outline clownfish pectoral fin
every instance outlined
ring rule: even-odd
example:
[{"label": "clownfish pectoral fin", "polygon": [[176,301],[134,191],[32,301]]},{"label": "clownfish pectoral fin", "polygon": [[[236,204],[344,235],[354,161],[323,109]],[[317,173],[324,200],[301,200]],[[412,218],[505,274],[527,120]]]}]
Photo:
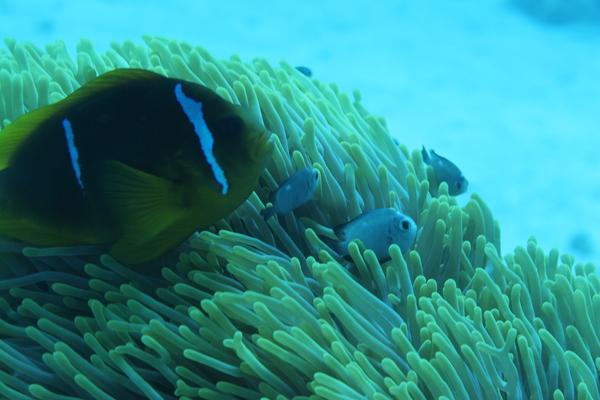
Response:
[{"label": "clownfish pectoral fin", "polygon": [[103,168],[103,189],[107,197],[107,201],[117,218],[121,231],[121,236],[110,249],[109,253],[120,262],[128,264],[138,264],[156,258],[183,241],[194,231],[194,220],[189,218],[188,211],[178,206],[176,200],[174,183],[165,179],[139,170],[117,161],[105,161]]},{"label": "clownfish pectoral fin", "polygon": [[156,237],[167,228],[186,215],[186,211],[177,205],[176,198],[175,184],[168,180],[139,170],[117,161],[105,161],[102,170],[102,185],[103,193],[107,196],[106,201],[116,218],[123,238],[124,243],[138,244],[143,243]]}]

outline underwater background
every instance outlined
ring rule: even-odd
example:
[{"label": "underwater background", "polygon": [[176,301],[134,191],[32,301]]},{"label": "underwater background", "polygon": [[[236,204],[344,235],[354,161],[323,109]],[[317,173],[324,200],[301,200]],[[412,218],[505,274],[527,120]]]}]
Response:
[{"label": "underwater background", "polygon": [[469,193],[480,193],[501,223],[503,249],[510,250],[533,234],[545,249],[556,247],[570,252],[582,261],[600,261],[600,22],[598,0],[557,1],[529,0],[390,1],[304,1],[300,3],[281,1],[182,1],[132,0],[126,1],[0,0],[0,36],[43,45],[63,39],[72,53],[81,38],[91,39],[99,51],[105,50],[112,41],[139,40],[145,33],[202,45],[219,59],[238,54],[244,59],[263,57],[275,64],[282,60],[311,68],[319,81],[336,83],[344,91],[360,90],[367,110],[386,119],[390,133],[411,150],[426,145],[458,164],[470,182]]},{"label": "underwater background", "polygon": [[[294,170],[312,164],[321,175],[315,202],[291,215],[265,222],[260,213],[266,204],[267,190],[261,186],[235,212],[194,236],[169,257],[142,269],[83,248],[38,248],[0,242],[0,399],[278,399],[313,400],[319,399],[600,399],[600,193],[600,5],[597,0],[385,1],[319,2],[245,1],[0,1],[0,38],[8,38],[0,48],[0,127],[5,130],[19,114],[61,99],[97,75],[119,66],[141,66],[169,76],[201,82],[223,97],[246,107],[276,137],[273,158],[261,180],[271,190]],[[349,248],[352,267],[332,256],[320,238],[332,232],[330,228],[374,207],[399,206],[423,229],[410,252],[393,245],[386,261],[354,244]],[[469,181],[468,193],[452,197],[443,186],[438,190],[420,154],[421,145],[433,149],[458,165]],[[292,67],[309,67],[312,79]]]}]

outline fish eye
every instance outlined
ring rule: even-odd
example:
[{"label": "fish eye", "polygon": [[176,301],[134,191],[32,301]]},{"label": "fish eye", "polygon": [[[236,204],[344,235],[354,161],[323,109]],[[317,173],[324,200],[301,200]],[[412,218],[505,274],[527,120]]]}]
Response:
[{"label": "fish eye", "polygon": [[408,231],[410,227],[410,224],[408,220],[404,220],[401,222],[401,226],[404,231]]}]

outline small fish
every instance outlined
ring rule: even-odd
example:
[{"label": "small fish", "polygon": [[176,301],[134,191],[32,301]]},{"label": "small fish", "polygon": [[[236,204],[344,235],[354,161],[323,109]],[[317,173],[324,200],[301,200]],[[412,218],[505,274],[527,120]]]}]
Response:
[{"label": "small fish", "polygon": [[447,159],[439,155],[433,150],[427,151],[423,145],[422,152],[423,161],[432,167],[438,182],[447,182],[449,194],[455,196],[462,194],[468,189],[468,182],[458,167],[453,163]]},{"label": "small fish", "polygon": [[252,120],[245,110],[226,101],[204,86],[138,69],[118,69],[99,76],[60,101],[25,114],[0,132],[0,235],[41,246],[107,245],[111,255],[121,262],[136,264],[154,259],[182,242],[196,230],[206,228],[238,207],[254,189],[272,150],[269,134]]},{"label": "small fish", "polygon": [[379,208],[364,213],[350,221],[334,228],[334,232],[339,240],[328,243],[332,249],[342,256],[348,256],[348,245],[353,240],[359,240],[363,243],[365,247],[374,251],[378,259],[383,260],[389,258],[388,248],[391,244],[397,244],[404,253],[411,248],[415,240],[417,232],[417,227],[414,221],[408,216],[393,208]]},{"label": "small fish", "polygon": [[313,74],[311,69],[305,66],[296,66],[295,68],[301,73],[307,77],[311,78]]},{"label": "small fish", "polygon": [[261,210],[261,214],[265,220],[276,214],[286,214],[291,212],[295,209],[313,199],[317,185],[318,179],[318,171],[312,168],[305,168],[298,171],[281,183],[278,189],[272,193],[270,201],[273,205]]}]

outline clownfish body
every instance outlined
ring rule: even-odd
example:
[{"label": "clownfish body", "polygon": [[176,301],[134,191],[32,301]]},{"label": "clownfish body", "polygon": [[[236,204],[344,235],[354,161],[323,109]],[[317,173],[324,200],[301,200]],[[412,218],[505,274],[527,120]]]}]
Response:
[{"label": "clownfish body", "polygon": [[204,86],[137,69],[121,69],[109,72],[89,82],[61,101],[23,115],[0,132],[0,235],[43,246],[66,246],[86,244],[105,244],[110,246],[110,254],[120,261],[134,264],[151,260],[179,244],[195,231],[209,226],[238,207],[255,188],[272,148],[267,132],[252,121],[241,108],[226,101]]}]

